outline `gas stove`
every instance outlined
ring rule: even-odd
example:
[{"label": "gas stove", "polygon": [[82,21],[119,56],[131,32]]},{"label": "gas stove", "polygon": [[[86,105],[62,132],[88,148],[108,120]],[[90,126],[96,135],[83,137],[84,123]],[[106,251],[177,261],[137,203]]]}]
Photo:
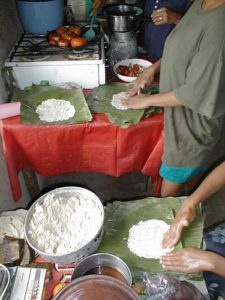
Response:
[{"label": "gas stove", "polygon": [[96,24],[97,37],[95,41],[90,43],[84,47],[75,48],[69,47],[65,48],[49,45],[48,41],[46,36],[39,36],[24,32],[10,53],[5,63],[6,70],[14,80],[16,84],[16,86],[22,89],[28,86],[32,85],[32,83],[37,84],[46,79],[51,84],[57,84],[61,83],[72,82],[84,88],[93,88],[105,83],[105,62],[104,43],[102,31],[100,26]]}]

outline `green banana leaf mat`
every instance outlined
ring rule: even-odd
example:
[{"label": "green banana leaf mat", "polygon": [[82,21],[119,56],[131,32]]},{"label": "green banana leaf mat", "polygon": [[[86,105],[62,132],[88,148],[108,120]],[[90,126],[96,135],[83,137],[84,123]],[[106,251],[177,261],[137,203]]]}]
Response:
[{"label": "green banana leaf mat", "polygon": [[[133,225],[138,223],[140,220],[157,219],[163,220],[170,225],[185,198],[181,197],[173,198],[174,197],[164,198],[156,198],[150,197],[145,199],[121,202],[119,201],[115,201],[106,205],[105,212],[104,235],[97,252],[106,252],[118,256],[125,261],[133,272],[141,271],[145,271],[149,273],[155,274],[163,271],[159,262],[159,260],[139,257],[132,253],[127,246],[127,242],[129,230]],[[181,242],[177,244],[176,249],[184,247],[195,247],[200,248],[202,247],[203,227],[203,216],[199,210],[193,223],[183,231]],[[182,277],[196,280],[201,275],[188,275],[185,277],[183,274]]]},{"label": "green banana leaf mat", "polygon": [[[97,88],[93,89],[93,91],[90,96],[87,97],[87,101],[89,106],[93,112],[100,113],[105,113],[107,116],[110,122],[114,123],[122,128],[126,128],[133,124],[137,123],[142,119],[140,118],[146,117],[153,113],[161,112],[161,109],[152,107],[146,110],[142,109],[135,109],[121,110],[117,109],[111,104],[111,100],[113,95],[118,93],[127,91],[130,87],[129,85],[120,83],[112,83],[110,84],[102,85]],[[150,94],[158,92],[158,85],[153,86],[148,88],[149,89],[144,92]]]},{"label": "green banana leaf mat", "polygon": [[[92,116],[85,99],[82,89],[78,88],[69,90],[51,86],[33,85],[23,90],[15,89],[13,95],[13,101],[21,101],[21,110],[20,108],[21,121],[22,123],[31,125],[38,124],[45,124],[49,125],[58,124],[68,124],[81,123],[88,122],[92,120]],[[67,120],[61,121],[51,122],[47,122],[40,120],[38,115],[36,111],[37,106],[43,101],[51,98],[68,100],[75,108],[76,113],[73,117]]]}]

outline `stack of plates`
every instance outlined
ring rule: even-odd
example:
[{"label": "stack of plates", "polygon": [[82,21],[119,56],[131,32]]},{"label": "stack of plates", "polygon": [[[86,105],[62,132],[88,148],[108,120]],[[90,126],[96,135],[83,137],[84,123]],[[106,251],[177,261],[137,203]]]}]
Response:
[{"label": "stack of plates", "polygon": [[3,295],[4,296],[9,284],[10,280],[10,275],[9,271],[4,265],[0,264],[0,299],[3,299]]},{"label": "stack of plates", "polygon": [[0,216],[0,244],[2,243],[5,236],[24,239],[24,226],[25,218],[27,211],[28,210],[22,209],[18,209],[14,211],[6,211],[1,213]]}]

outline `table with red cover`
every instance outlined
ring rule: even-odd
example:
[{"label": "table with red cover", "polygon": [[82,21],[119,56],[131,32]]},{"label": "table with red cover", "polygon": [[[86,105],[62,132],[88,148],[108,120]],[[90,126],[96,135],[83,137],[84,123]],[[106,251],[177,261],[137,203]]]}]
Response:
[{"label": "table with red cover", "polygon": [[139,171],[155,180],[157,184],[160,180],[158,172],[161,162],[163,143],[163,113],[153,115],[142,120],[137,124],[133,125],[128,128],[121,128],[114,124],[109,122],[105,114],[94,114],[93,119],[90,123],[67,125],[26,125],[21,123],[19,116],[8,118],[0,121],[0,130],[8,173],[14,200],[17,201],[21,198],[21,190],[18,178],[18,173],[28,168],[32,169],[37,173],[45,177],[53,176],[78,172],[98,172],[104,174],[118,177],[129,172]]}]

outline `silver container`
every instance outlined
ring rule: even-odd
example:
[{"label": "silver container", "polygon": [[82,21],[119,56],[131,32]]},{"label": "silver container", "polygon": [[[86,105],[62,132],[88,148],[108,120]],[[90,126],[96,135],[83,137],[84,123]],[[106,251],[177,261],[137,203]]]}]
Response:
[{"label": "silver container", "polygon": [[137,19],[138,19],[140,15],[142,15],[143,11],[141,8],[133,6],[127,5],[116,5],[114,6],[110,6],[105,8],[105,12],[107,17],[109,27],[112,32],[124,32],[131,31],[135,29],[137,25]]},{"label": "silver container", "polygon": [[[74,262],[78,262],[80,261],[89,255],[95,252],[99,245],[101,241],[103,234],[104,213],[104,209],[100,199],[92,192],[84,188],[77,187],[73,187],[63,187],[55,189],[43,195],[35,201],[28,211],[26,216],[24,228],[25,232],[25,238],[30,247],[39,255],[49,261],[53,263],[58,263],[69,264]],[[30,222],[32,217],[35,210],[35,207],[37,203],[41,205],[48,194],[54,192],[55,196],[56,195],[67,197],[71,197],[76,196],[83,197],[81,196],[89,197],[90,201],[93,201],[96,208],[99,212],[101,217],[101,227],[97,231],[95,235],[88,243],[81,248],[75,251],[67,253],[63,255],[57,255],[46,253],[36,248],[33,243],[29,232]]]},{"label": "silver container", "polygon": [[135,57],[137,55],[138,51],[137,39],[136,38],[134,32],[114,32],[111,37],[109,45],[110,45],[109,54],[109,58],[112,69],[114,65],[118,62],[122,60]]},{"label": "silver container", "polygon": [[[101,275],[105,275],[104,270],[100,273],[92,273],[93,270],[100,269],[103,267],[108,267],[115,270],[122,275],[125,280],[122,281],[130,286],[131,286],[132,282],[132,276],[129,268],[125,262],[123,260],[116,256],[111,254],[105,253],[97,253],[92,255],[91,255],[84,259],[75,267],[71,280],[73,280],[86,275],[96,274]],[[112,273],[110,276],[120,280],[120,277],[113,276],[116,275]]]}]

